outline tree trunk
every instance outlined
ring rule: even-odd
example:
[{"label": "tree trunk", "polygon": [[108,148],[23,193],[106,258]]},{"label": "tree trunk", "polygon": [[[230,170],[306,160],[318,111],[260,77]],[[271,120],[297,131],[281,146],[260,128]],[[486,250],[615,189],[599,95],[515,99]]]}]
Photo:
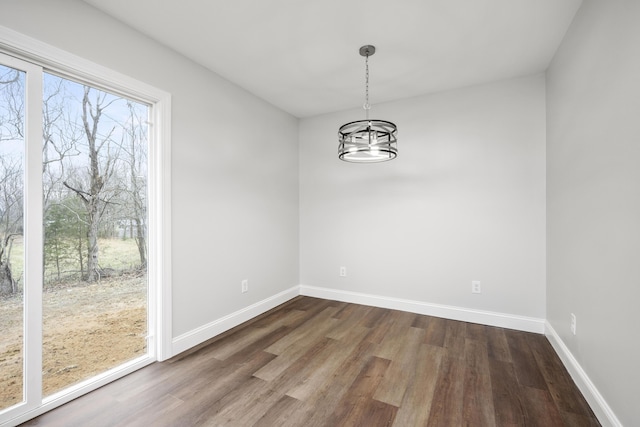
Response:
[{"label": "tree trunk", "polygon": [[82,238],[82,234],[79,229],[78,236],[78,243],[77,245],[78,257],[80,268],[80,277],[83,278],[84,276],[84,258],[82,252],[82,243],[83,245]]},{"label": "tree trunk", "polygon": [[135,239],[139,252],[141,269],[146,270],[147,266],[146,219],[146,207],[141,192],[144,191],[138,180],[138,175],[140,175],[140,170],[138,166],[140,153],[136,157],[135,129],[133,126],[134,120],[131,120],[132,126],[131,133],[130,146],[131,160],[130,158],[131,198],[133,205],[134,217],[131,226],[131,234],[133,235],[134,231],[133,228],[135,223]]},{"label": "tree trunk", "polygon": [[15,281],[12,274],[10,263],[13,240],[12,234],[9,234],[0,241],[0,295],[14,294],[17,290]]},{"label": "tree trunk", "polygon": [[[88,214],[88,226],[87,237],[88,241],[87,266],[87,282],[93,282],[99,279],[99,266],[98,259],[99,253],[98,242],[100,219],[100,195],[103,189],[104,183],[103,178],[100,173],[98,153],[97,136],[98,123],[102,112],[100,105],[96,105],[95,112],[91,111],[91,105],[89,101],[89,87],[85,86],[83,101],[83,112],[82,116],[89,149],[90,173],[90,186],[89,193],[83,199],[87,208]],[[92,119],[92,123],[90,125],[88,118],[90,115]]]},{"label": "tree trunk", "polygon": [[99,268],[98,257],[99,253],[98,238],[99,224],[97,200],[90,200],[94,203],[89,203],[89,213],[88,211],[89,224],[87,234],[87,282],[93,282],[99,280]]},{"label": "tree trunk", "polygon": [[147,249],[145,231],[143,224],[138,217],[135,221],[136,225],[136,239],[135,239],[139,252],[141,264],[141,269],[146,270],[147,266]]},{"label": "tree trunk", "polygon": [[[59,243],[58,236],[57,232],[54,232],[53,242],[54,262],[56,270],[56,275],[57,281],[60,281],[61,276],[60,265],[60,248]],[[46,275],[45,278],[46,280]]]},{"label": "tree trunk", "polygon": [[15,291],[15,283],[12,277],[11,269],[8,263],[0,262],[0,295],[4,295],[13,294]]}]

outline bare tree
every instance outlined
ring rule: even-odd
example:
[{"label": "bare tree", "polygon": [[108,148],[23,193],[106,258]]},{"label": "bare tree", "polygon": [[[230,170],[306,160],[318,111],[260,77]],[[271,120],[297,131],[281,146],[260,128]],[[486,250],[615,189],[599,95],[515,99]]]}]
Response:
[{"label": "bare tree", "polygon": [[[146,152],[147,148],[147,107],[111,94],[58,77],[46,75],[43,96],[43,174],[45,237],[44,269],[60,279],[78,268],[83,279],[92,282],[98,280],[103,272],[99,262],[99,238],[114,237],[121,232],[116,225],[126,222],[137,245],[141,268],[147,268]],[[22,233],[22,158],[24,146],[23,128],[24,84],[17,71],[0,66],[0,145],[2,187],[0,193],[0,276],[1,293],[16,291],[16,281],[11,269],[10,254],[14,242]]]},{"label": "bare tree", "polygon": [[88,183],[83,184],[79,179],[70,179],[63,182],[64,186],[74,192],[83,203],[86,209],[88,229],[87,234],[87,268],[86,281],[93,282],[98,280],[100,276],[98,237],[101,219],[107,207],[115,195],[112,188],[107,185],[116,171],[116,161],[119,155],[119,150],[117,146],[109,143],[114,132],[113,127],[105,136],[99,133],[99,124],[104,112],[116,99],[108,100],[108,94],[97,91],[93,101],[89,98],[92,91],[91,87],[85,86],[82,102],[82,123],[87,145],[87,153],[89,162],[88,173]]},{"label": "bare tree", "polygon": [[14,278],[11,266],[11,252],[15,238],[22,235],[23,221],[22,173],[21,161],[14,159],[8,156],[2,156],[0,159],[0,294],[16,293],[16,278]]},{"label": "bare tree", "polygon": [[24,83],[23,76],[19,71],[0,65],[0,231],[0,294],[16,293],[16,281],[11,264],[11,255],[14,239],[23,234],[23,170],[22,166],[24,110]]},{"label": "bare tree", "polygon": [[1,105],[0,112],[0,141],[14,141],[23,139],[24,121],[24,74],[16,70],[8,67],[0,66],[0,101]]},{"label": "bare tree", "polygon": [[126,160],[129,164],[129,181],[128,191],[133,217],[133,221],[132,232],[135,233],[135,240],[137,245],[140,258],[140,267],[145,270],[147,266],[147,236],[146,181],[146,149],[147,133],[146,118],[140,117],[135,105],[131,102],[126,102],[130,112],[129,127],[125,134],[129,142],[128,146],[125,149],[128,155]]},{"label": "bare tree", "polygon": [[82,132],[75,126],[68,107],[73,102],[71,96],[65,91],[65,79],[50,80],[44,87],[43,102],[43,182],[45,215],[51,204],[50,201],[59,200],[65,196],[60,191],[61,187],[60,183],[64,180],[67,173],[65,159],[80,156],[78,145],[82,138]]}]

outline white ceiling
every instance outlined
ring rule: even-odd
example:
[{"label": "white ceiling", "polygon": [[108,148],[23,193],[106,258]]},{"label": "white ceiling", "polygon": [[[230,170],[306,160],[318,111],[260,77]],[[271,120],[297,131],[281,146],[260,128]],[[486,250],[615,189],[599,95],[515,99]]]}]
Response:
[{"label": "white ceiling", "polygon": [[215,72],[276,106],[298,117],[304,117],[362,106],[364,99],[364,58],[357,53],[361,45],[374,44],[378,51],[370,60],[370,95],[372,104],[455,88],[537,73],[546,69],[582,1],[575,0],[109,0],[83,0],[88,3]]}]

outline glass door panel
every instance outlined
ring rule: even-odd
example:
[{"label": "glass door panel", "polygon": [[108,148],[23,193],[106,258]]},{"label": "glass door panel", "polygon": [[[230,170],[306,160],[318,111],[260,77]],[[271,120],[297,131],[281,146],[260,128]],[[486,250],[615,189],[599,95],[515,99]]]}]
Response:
[{"label": "glass door panel", "polygon": [[23,267],[24,263],[23,232],[23,200],[25,145],[24,135],[25,111],[25,72],[0,64],[0,331],[0,412],[24,401],[24,335],[24,284]]},{"label": "glass door panel", "polygon": [[43,396],[46,397],[147,354],[147,294],[147,164],[148,106],[65,78],[45,73],[43,83],[43,179],[44,255],[42,379]]}]

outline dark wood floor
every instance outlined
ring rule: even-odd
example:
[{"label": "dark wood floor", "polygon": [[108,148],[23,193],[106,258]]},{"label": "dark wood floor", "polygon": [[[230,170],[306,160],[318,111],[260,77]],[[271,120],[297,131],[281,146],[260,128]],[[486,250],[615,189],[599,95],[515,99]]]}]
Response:
[{"label": "dark wood floor", "polygon": [[403,426],[599,426],[598,422],[547,340],[543,335],[472,324],[403,312],[298,296],[288,303],[199,347],[166,362],[156,363],[26,423],[30,426],[146,426]]}]

